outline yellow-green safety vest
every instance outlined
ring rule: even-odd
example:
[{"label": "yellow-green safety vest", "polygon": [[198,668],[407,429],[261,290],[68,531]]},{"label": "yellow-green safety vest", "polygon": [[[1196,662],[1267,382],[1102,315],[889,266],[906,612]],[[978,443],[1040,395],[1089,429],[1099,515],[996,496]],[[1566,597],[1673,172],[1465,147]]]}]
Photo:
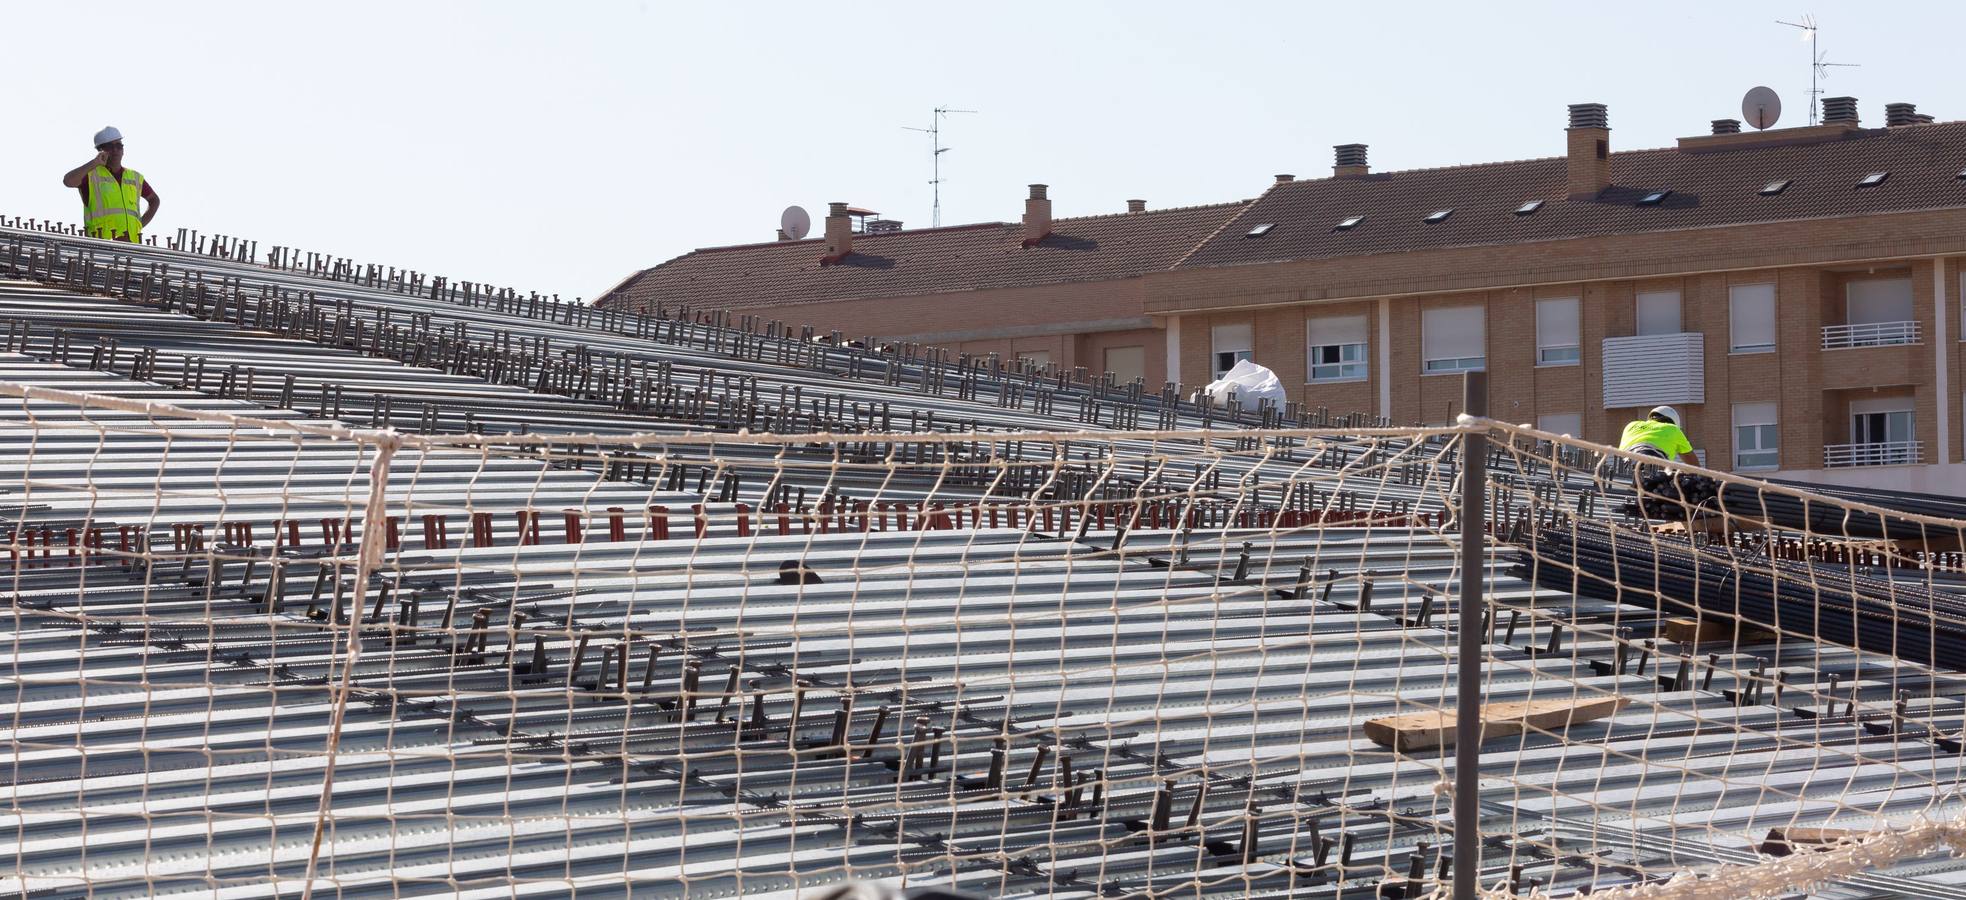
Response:
[{"label": "yellow-green safety vest", "polygon": [[1693,449],[1683,431],[1677,425],[1645,419],[1632,422],[1626,425],[1621,436],[1620,449],[1628,451],[1641,444],[1650,445],[1665,453],[1670,458],[1676,455],[1692,455]]},{"label": "yellow-green safety vest", "polygon": [[143,177],[137,170],[125,168],[120,182],[106,166],[99,165],[86,176],[87,200],[85,204],[85,229],[91,237],[140,243],[142,224],[139,206],[143,190]]}]

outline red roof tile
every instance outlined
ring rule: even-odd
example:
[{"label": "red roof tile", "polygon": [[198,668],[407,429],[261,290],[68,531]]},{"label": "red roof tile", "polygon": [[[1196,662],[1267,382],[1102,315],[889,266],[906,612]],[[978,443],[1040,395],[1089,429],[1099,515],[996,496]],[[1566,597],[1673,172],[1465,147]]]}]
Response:
[{"label": "red roof tile", "polygon": [[[1611,154],[1611,186],[1590,200],[1566,200],[1566,160],[1561,157],[1293,182],[1277,185],[1178,265],[1187,268],[1326,258],[1453,247],[1476,246],[1946,208],[1966,207],[1966,122],[1855,131],[1821,142],[1691,151],[1675,149],[1640,150]],[[1858,189],[1858,181],[1875,170],[1893,173],[1881,186]],[[1769,197],[1758,193],[1771,181],[1794,179],[1785,191]],[[1528,200],[1548,200],[1535,214],[1518,216],[1513,211]],[[1657,206],[1636,205],[1647,193],[1671,190]],[[1249,230],[1266,222],[1275,226],[1262,238],[1245,237]],[[1427,215],[1447,208],[1455,211],[1438,224],[1425,222]],[[1352,216],[1366,217],[1355,228],[1336,230],[1337,223]]]},{"label": "red roof tile", "polygon": [[859,298],[898,297],[1129,278],[1170,267],[1250,201],[1233,203],[1055,220],[1051,234],[1027,249],[1021,224],[993,223],[853,236],[852,252],[842,261],[822,266],[823,240],[787,241],[697,250],[639,273],[600,299],[604,305],[684,302],[695,307],[734,309]]}]

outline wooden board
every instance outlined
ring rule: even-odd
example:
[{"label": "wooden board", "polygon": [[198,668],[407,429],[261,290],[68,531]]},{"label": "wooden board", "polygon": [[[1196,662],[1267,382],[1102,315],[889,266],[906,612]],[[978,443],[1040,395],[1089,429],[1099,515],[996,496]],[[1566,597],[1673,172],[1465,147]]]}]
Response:
[{"label": "wooden board", "polygon": [[1773,640],[1777,637],[1773,632],[1755,625],[1725,618],[1714,617],[1710,618],[1676,618],[1667,620],[1661,635],[1671,641],[1696,644],[1711,643],[1734,644],[1737,638],[1740,643],[1758,643]]},{"label": "wooden board", "polygon": [[[1570,726],[1614,715],[1629,702],[1626,697],[1598,697],[1484,704],[1481,711],[1483,740],[1520,734],[1527,730],[1560,731]],[[1367,737],[1376,743],[1399,752],[1448,747],[1455,743],[1456,713],[1441,711],[1390,716],[1367,721],[1364,726]]]},{"label": "wooden board", "polygon": [[1759,849],[1763,854],[1780,857],[1804,850],[1823,850],[1842,842],[1859,840],[1866,833],[1859,830],[1795,826],[1771,828],[1766,839]]}]

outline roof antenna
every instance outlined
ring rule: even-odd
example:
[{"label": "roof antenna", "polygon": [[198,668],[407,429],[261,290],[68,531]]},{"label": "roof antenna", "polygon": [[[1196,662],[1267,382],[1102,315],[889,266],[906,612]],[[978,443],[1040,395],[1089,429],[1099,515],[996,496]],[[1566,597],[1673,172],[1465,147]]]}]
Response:
[{"label": "roof antenna", "polygon": [[942,182],[939,172],[940,155],[951,149],[940,145],[939,140],[941,121],[948,115],[954,113],[974,114],[979,111],[967,109],[956,109],[945,106],[937,106],[933,111],[931,126],[927,128],[903,127],[908,130],[926,133],[931,136],[932,150],[932,178],[930,182],[933,193],[932,227],[940,227],[940,212],[939,187]]},{"label": "roof antenna", "polygon": [[1777,23],[1802,30],[1802,39],[1810,43],[1811,67],[1811,87],[1809,93],[1809,125],[1818,124],[1820,94],[1824,92],[1819,86],[1820,81],[1827,78],[1831,67],[1859,67],[1860,64],[1827,62],[1826,53],[1818,50],[1817,42],[1819,27],[1813,15],[1804,14],[1799,23],[1776,19]]}]

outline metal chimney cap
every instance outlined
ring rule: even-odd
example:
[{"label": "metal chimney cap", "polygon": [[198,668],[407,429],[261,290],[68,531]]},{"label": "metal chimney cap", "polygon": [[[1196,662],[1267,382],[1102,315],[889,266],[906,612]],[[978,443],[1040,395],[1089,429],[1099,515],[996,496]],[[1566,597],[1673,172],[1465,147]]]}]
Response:
[{"label": "metal chimney cap", "polygon": [[1029,185],[1030,192],[1029,199],[1047,199],[1047,195],[1048,185],[1035,183]]},{"label": "metal chimney cap", "polygon": [[1360,143],[1352,143],[1334,146],[1336,166],[1362,166],[1367,165],[1367,156],[1368,146]]},{"label": "metal chimney cap", "polygon": [[1826,97],[1822,99],[1823,123],[1846,123],[1854,125],[1859,123],[1859,117],[1856,97]]},{"label": "metal chimney cap", "polygon": [[1569,128],[1587,128],[1608,129],[1608,113],[1606,105],[1601,103],[1584,103],[1568,105]]},{"label": "metal chimney cap", "polygon": [[829,202],[829,216],[843,217],[848,215],[849,204],[846,202]]},{"label": "metal chimney cap", "polygon": [[1274,176],[1275,182],[1279,184],[1290,183],[1295,180],[1294,174],[1286,173],[1279,173]]},{"label": "metal chimney cap", "polygon": [[1729,118],[1711,120],[1712,133],[1717,135],[1722,134],[1734,134],[1741,132],[1741,120]]}]

